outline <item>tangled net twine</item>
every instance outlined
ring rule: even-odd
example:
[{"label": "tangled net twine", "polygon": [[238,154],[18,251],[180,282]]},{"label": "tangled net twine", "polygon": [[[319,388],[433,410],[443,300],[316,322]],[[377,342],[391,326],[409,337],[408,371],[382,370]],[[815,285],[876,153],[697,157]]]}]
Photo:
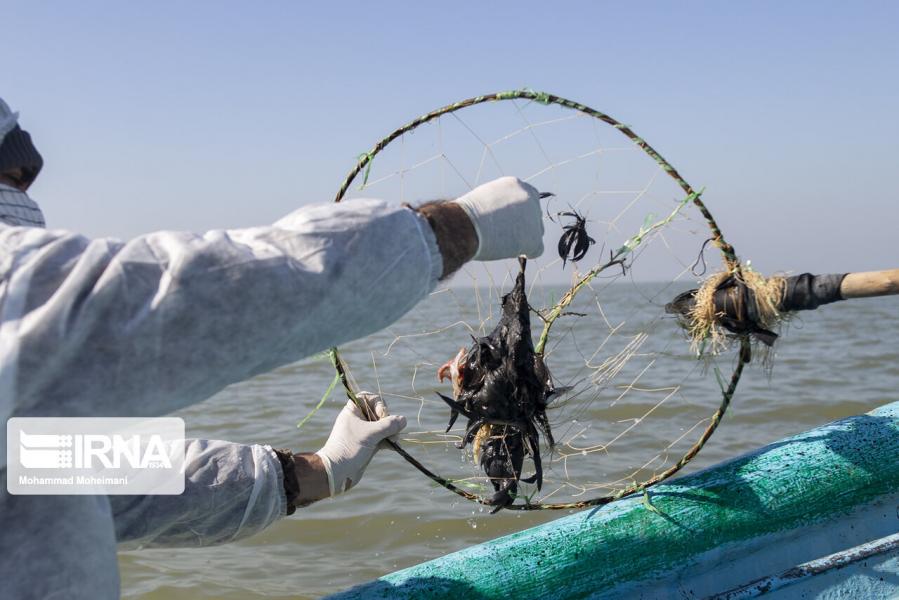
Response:
[{"label": "tangled net twine", "polygon": [[[608,115],[582,104],[551,94],[525,89],[495,93],[470,98],[443,107],[415,119],[386,136],[360,158],[344,180],[335,198],[335,203],[342,200],[357,177],[362,174],[365,186],[374,158],[394,140],[424,124],[467,107],[494,102],[525,100],[547,105],[555,105],[578,112],[603,122],[616,129],[647,155],[673,179],[686,195],[670,215],[654,223],[645,224],[639,232],[610,254],[609,260],[594,267],[578,278],[556,304],[542,314],[543,329],[535,346],[536,353],[543,355],[553,325],[575,298],[579,291],[607,269],[618,267],[626,256],[638,247],[646,236],[668,224],[686,204],[691,203],[700,211],[711,231],[711,241],[721,252],[725,267],[724,276],[732,276],[742,281],[744,274],[733,248],[724,238],[717,224],[701,199],[702,190],[697,191],[653,148],[630,128]],[[739,336],[740,356],[728,383],[719,378],[721,401],[697,441],[671,466],[643,481],[634,482],[612,493],[573,502],[548,503],[531,501],[526,497],[524,503],[506,506],[507,510],[550,510],[575,509],[606,504],[626,496],[643,491],[667,479],[685,467],[701,450],[717,429],[730,403],[750,354],[748,336]],[[437,484],[465,499],[487,506],[493,506],[492,500],[460,488],[450,480],[432,471],[396,442],[388,440],[387,444],[410,464]],[[710,303],[696,301],[696,316],[704,318],[689,332],[696,349],[711,337],[711,349],[724,349],[718,329],[714,324],[714,307],[709,314]],[[347,397],[359,405],[347,368],[336,347],[329,352],[338,378],[345,390]],[[702,290],[711,289],[710,298],[716,288],[710,284]]]}]

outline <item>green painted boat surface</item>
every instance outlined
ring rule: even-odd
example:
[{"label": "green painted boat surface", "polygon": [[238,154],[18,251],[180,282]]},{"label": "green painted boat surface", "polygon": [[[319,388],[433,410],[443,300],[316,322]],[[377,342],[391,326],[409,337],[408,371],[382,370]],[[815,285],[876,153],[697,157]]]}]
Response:
[{"label": "green painted boat surface", "polygon": [[[899,544],[871,542],[899,533],[899,401],[863,415],[847,418],[772,444],[751,453],[649,490],[653,511],[644,504],[642,496],[626,498],[607,506],[585,511],[426,562],[332,596],[344,600],[359,598],[658,598],[752,597],[763,594],[773,598],[899,598]],[[801,570],[803,577],[783,578],[801,564],[832,564],[823,558],[838,552],[839,567]],[[878,552],[845,552],[854,547],[876,547]],[[753,581],[776,581],[776,585],[751,586]]]}]

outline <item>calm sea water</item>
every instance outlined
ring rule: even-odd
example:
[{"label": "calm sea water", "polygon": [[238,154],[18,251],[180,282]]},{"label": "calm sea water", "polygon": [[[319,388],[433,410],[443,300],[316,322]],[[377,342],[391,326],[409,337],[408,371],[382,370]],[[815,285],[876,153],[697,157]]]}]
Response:
[{"label": "calm sea water", "polygon": [[[377,455],[359,486],[345,496],[307,507],[251,539],[220,547],[134,551],[120,554],[123,594],[130,598],[314,598],[452,551],[563,516],[568,511],[489,514],[435,486],[390,451]],[[795,318],[779,342],[772,370],[751,367],[743,377],[732,406],[718,432],[685,472],[705,467],[794,433],[899,399],[899,323],[895,318],[899,300],[887,298],[837,303]],[[606,481],[625,476],[681,434],[688,445],[700,432],[689,428],[711,412],[717,401],[714,369],[702,370],[685,356],[683,342],[670,320],[653,321],[624,296],[636,292],[609,288],[603,322],[575,321],[559,327],[560,342],[548,360],[559,381],[584,383],[584,358],[596,367],[619,351],[648,325],[654,332],[611,383],[582,411],[574,399],[551,416],[559,440],[571,442],[568,450],[610,440],[653,407],[664,392],[632,390],[619,401],[622,383],[637,381],[644,390],[655,390],[676,383],[691,393],[677,393],[605,451],[571,459],[569,473],[559,460],[548,463],[547,488],[565,479]],[[469,340],[464,326],[435,337],[405,338],[390,346],[396,335],[425,331],[447,322],[447,306],[489,329],[496,318],[496,300],[483,293],[479,304],[470,291],[459,290],[431,300],[390,331],[353,344],[344,354],[364,388],[382,387],[394,411],[409,415],[411,430],[443,430],[448,410],[432,397],[437,386],[433,370]],[[321,446],[342,403],[338,392],[300,431],[295,426],[319,400],[334,374],[326,360],[313,358],[232,387],[204,403],[182,412],[190,435],[313,451]],[[407,445],[415,453],[454,473],[476,473],[458,450],[441,443]],[[636,298],[661,298],[648,304],[656,307],[675,292],[644,284]],[[608,330],[621,322],[627,323],[603,346]],[[725,358],[718,364],[726,376],[732,364]],[[586,370],[587,377],[609,371],[605,369]]]}]

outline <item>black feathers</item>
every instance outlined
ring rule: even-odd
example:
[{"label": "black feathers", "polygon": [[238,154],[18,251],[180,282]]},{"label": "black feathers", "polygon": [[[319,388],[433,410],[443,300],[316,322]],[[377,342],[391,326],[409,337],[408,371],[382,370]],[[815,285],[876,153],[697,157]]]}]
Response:
[{"label": "black feathers", "polygon": [[563,233],[558,243],[558,252],[563,261],[563,269],[567,260],[578,261],[584,257],[595,240],[587,234],[586,227],[586,219],[576,211],[572,210],[571,212],[565,212],[559,213],[559,216],[565,216],[574,218],[574,223],[567,225],[563,227]]},{"label": "black feathers", "polygon": [[[542,483],[539,437],[543,433],[550,447],[554,444],[545,410],[550,397],[555,394],[548,371],[541,356],[536,354],[531,335],[529,306],[525,292],[524,259],[521,259],[521,268],[512,291],[502,298],[502,318],[488,336],[476,339],[460,362],[460,390],[456,399],[440,396],[451,408],[450,428],[459,414],[469,418],[459,448],[478,440],[480,444],[480,465],[496,490],[491,503],[498,510],[514,501],[520,480],[535,482],[539,489]],[[526,456],[532,457],[535,473],[531,478],[522,479],[522,466]]]}]

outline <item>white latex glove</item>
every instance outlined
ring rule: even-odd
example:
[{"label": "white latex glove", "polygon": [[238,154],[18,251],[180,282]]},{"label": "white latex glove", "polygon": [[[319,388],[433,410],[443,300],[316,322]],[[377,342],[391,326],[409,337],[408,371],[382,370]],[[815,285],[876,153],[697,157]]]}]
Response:
[{"label": "white latex glove", "polygon": [[516,257],[523,254],[530,258],[539,257],[543,251],[543,225],[542,212],[539,201],[540,194],[534,187],[514,177],[503,177],[481,185],[454,201],[464,209],[473,224],[479,240],[478,250],[473,259],[485,261]]},{"label": "white latex glove", "polygon": [[376,420],[367,420],[352,401],[348,401],[338,416],[328,439],[324,446],[315,453],[321,458],[328,476],[331,497],[345,492],[358,483],[382,441],[399,433],[407,424],[404,416],[388,416],[387,408],[380,396],[366,392],[359,392],[356,397],[364,404],[366,413]]}]

